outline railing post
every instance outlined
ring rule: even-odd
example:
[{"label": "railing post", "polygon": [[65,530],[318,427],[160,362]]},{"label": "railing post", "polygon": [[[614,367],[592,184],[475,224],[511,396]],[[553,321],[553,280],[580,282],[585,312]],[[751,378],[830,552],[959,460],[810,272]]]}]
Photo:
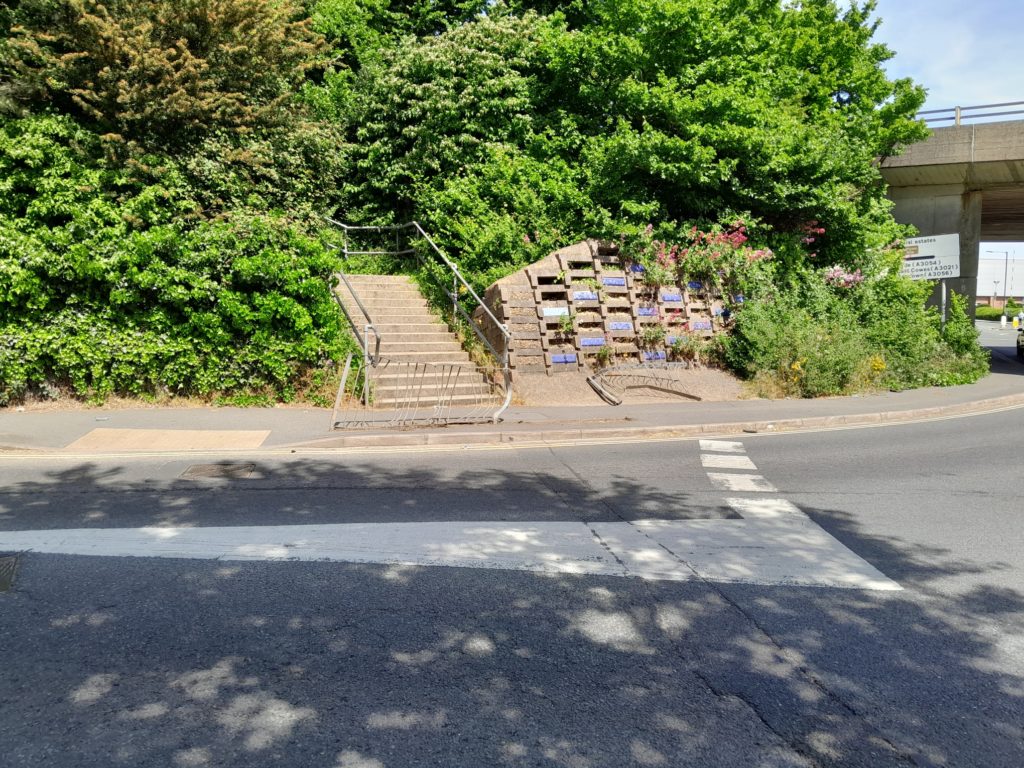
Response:
[{"label": "railing post", "polygon": [[452,279],[453,280],[452,297],[452,315],[451,324],[453,328],[456,326],[458,299],[458,276],[455,272]]},{"label": "railing post", "polygon": [[961,126],[961,107],[957,105],[954,109],[955,117],[955,126]]},{"label": "railing post", "polygon": [[369,372],[371,367],[370,363],[368,339],[372,324],[367,324],[364,329],[363,342],[363,401],[364,407],[369,407],[370,388],[369,385]]}]

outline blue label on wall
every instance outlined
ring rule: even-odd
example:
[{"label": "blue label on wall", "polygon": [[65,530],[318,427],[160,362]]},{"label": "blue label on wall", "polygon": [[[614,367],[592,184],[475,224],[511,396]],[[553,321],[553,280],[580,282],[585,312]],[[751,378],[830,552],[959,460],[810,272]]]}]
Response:
[{"label": "blue label on wall", "polygon": [[637,311],[638,316],[657,316],[657,309],[650,307],[640,307]]},{"label": "blue label on wall", "polygon": [[604,346],[605,340],[602,338],[580,338],[580,345],[584,347],[589,347]]},{"label": "blue label on wall", "polygon": [[645,271],[643,265],[639,264],[633,264],[630,266],[630,270],[635,273],[641,273]]},{"label": "blue label on wall", "polygon": [[675,344],[678,339],[678,337],[674,336],[667,336],[666,340],[666,344],[671,345]]},{"label": "blue label on wall", "polygon": [[575,363],[577,362],[577,358],[576,354],[560,354],[556,355],[552,355],[552,364],[562,364]]},{"label": "blue label on wall", "polygon": [[644,352],[643,356],[645,360],[666,360],[666,352]]},{"label": "blue label on wall", "polygon": [[682,301],[682,294],[662,294],[662,300],[664,301],[677,302]]},{"label": "blue label on wall", "polygon": [[696,320],[691,322],[691,327],[695,330],[712,330],[712,322],[709,320]]},{"label": "blue label on wall", "polygon": [[609,323],[610,330],[617,331],[633,331],[633,326],[631,322],[625,322],[618,321]]},{"label": "blue label on wall", "polygon": [[574,300],[597,300],[598,296],[596,292],[590,291],[574,291],[573,296]]},{"label": "blue label on wall", "polygon": [[744,302],[744,295],[740,294],[733,297],[735,303],[739,304],[743,304]]},{"label": "blue label on wall", "polygon": [[701,282],[692,281],[688,283],[688,288],[691,290],[698,291],[703,290],[704,286]]},{"label": "blue label on wall", "polygon": [[625,286],[626,282],[625,277],[603,277],[601,282],[605,285],[612,286]]}]

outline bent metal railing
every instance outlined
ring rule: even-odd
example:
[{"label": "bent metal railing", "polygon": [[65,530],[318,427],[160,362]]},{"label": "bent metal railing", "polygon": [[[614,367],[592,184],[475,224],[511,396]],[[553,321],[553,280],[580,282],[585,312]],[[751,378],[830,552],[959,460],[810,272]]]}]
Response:
[{"label": "bent metal railing", "polygon": [[[342,423],[351,426],[409,426],[419,424],[465,423],[479,420],[479,405],[467,407],[463,401],[476,399],[494,401],[494,385],[473,385],[473,374],[478,368],[457,364],[433,363],[412,363],[390,359],[380,354],[382,336],[343,270],[339,275],[363,316],[363,333],[339,297],[335,296],[364,353],[356,374],[356,381],[360,382],[358,395],[365,409],[370,409],[375,398],[371,372],[376,372],[379,378],[390,374],[398,383],[378,404],[392,413],[383,420],[364,415],[339,423],[338,414],[344,399],[352,364],[352,355],[348,355],[335,403],[333,423],[335,427]],[[502,377],[500,405],[485,417],[496,424],[512,402],[512,391],[509,349],[510,333],[466,280],[457,265],[446,256],[418,222],[384,226],[354,226],[324,216],[325,221],[342,231],[342,245],[327,244],[341,252],[344,264],[352,256],[403,257],[414,255],[427,274],[434,274],[431,265],[413,241],[418,238],[428,245],[438,264],[448,270],[452,279],[451,290],[444,282],[438,285],[451,303],[453,314],[461,316],[496,363],[496,368]],[[459,300],[460,290],[469,295],[487,316],[501,336],[500,351],[496,349]],[[362,249],[352,247],[353,233],[394,233],[394,247]],[[370,352],[369,337],[372,332],[375,340],[374,351]],[[403,233],[409,242],[402,248]]]},{"label": "bent metal railing", "polygon": [[[968,106],[958,106],[942,109],[927,110],[917,113],[917,117],[929,124],[951,121],[954,126],[960,126],[966,121],[971,121],[976,119],[996,117],[1006,117],[1016,115],[1024,115],[1024,101]],[[980,112],[978,110],[999,110]]]}]

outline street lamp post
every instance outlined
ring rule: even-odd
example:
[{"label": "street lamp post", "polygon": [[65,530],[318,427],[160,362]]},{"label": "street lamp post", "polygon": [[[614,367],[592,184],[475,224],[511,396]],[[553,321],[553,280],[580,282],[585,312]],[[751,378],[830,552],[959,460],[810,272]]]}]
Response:
[{"label": "street lamp post", "polygon": [[[987,250],[986,253],[1002,253],[1004,256],[1004,277],[1003,281],[1004,289],[1004,294],[1008,289],[1007,281],[1008,261],[1008,257],[1009,251],[1001,251]],[[1003,316],[1006,317],[1006,305],[1007,303],[1004,297],[1003,308]]]}]

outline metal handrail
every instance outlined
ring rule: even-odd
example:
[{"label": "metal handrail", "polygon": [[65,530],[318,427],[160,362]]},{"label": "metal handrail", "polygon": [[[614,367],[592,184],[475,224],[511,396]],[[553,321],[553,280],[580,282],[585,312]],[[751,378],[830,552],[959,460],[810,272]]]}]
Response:
[{"label": "metal handrail", "polygon": [[[333,293],[335,300],[349,324],[355,335],[364,354],[372,367],[376,367],[380,357],[381,337],[370,316],[344,272],[339,271],[339,276],[346,286],[365,320],[364,328],[367,335],[372,332],[375,338],[374,354],[369,356],[369,348],[367,342],[367,337],[360,333],[358,324],[354,320],[336,292]],[[342,252],[346,257],[350,253],[347,248],[347,232],[345,233],[345,241],[340,249],[332,243],[327,243],[328,247]],[[326,217],[322,217],[327,221],[334,224],[341,224]]]},{"label": "metal handrail", "polygon": [[[398,256],[414,253],[422,265],[427,266],[427,262],[417,248],[400,248],[398,238],[401,231],[411,229],[426,241],[439,259],[452,273],[456,289],[449,291],[445,285],[439,286],[452,302],[453,307],[466,321],[469,326],[499,364],[504,378],[505,398],[503,404],[491,417],[496,424],[502,414],[510,406],[512,398],[511,373],[509,362],[509,350],[511,335],[506,325],[499,320],[463,276],[458,266],[446,256],[418,222],[414,221],[393,225],[360,226],[350,225],[325,216],[324,220],[342,229],[345,234],[343,251],[346,255],[379,255]],[[500,332],[504,342],[502,352],[498,352],[461,305],[458,298],[458,284],[463,286]],[[351,251],[347,249],[348,233],[353,231],[395,232],[396,244],[394,251]],[[345,277],[340,274],[368,321],[367,329],[373,331],[377,338],[376,350],[379,355],[380,337]],[[346,311],[347,318],[358,336],[358,331]],[[360,340],[365,350],[365,340]]]},{"label": "metal handrail", "polygon": [[[374,354],[368,358],[372,366],[376,366],[379,361],[380,355],[381,337],[368,312],[349,281],[343,272],[339,272],[339,276],[348,289],[350,294],[366,320],[364,327],[367,333],[372,332],[375,338]],[[339,296],[335,293],[335,299],[356,335],[358,341],[365,354],[368,354],[367,338],[359,333],[358,326],[353,320]]]},{"label": "metal handrail", "polygon": [[[1024,114],[1024,101],[998,103],[969,106],[957,106],[950,108],[927,110],[916,113],[918,118],[928,123],[933,122],[954,121],[954,126],[960,126],[964,119],[974,119],[986,117],[1000,117]],[[989,112],[975,113],[975,110],[991,110],[994,109],[1001,110],[996,112]],[[1018,107],[1018,109],[1010,110],[1005,110],[1006,107]]]},{"label": "metal handrail", "polygon": [[[457,280],[475,300],[478,305],[501,332],[506,342],[506,356],[508,343],[511,339],[511,335],[506,325],[499,320],[472,287],[464,278],[458,266],[445,256],[432,239],[424,230],[418,222],[412,220],[411,224],[433,249],[436,254],[449,268]],[[479,330],[475,324],[470,321],[479,338],[489,347],[496,358],[500,357],[488,340]],[[459,309],[466,318],[470,319],[458,304],[457,292],[449,292],[446,287],[442,287],[453,301],[455,307]]]}]

